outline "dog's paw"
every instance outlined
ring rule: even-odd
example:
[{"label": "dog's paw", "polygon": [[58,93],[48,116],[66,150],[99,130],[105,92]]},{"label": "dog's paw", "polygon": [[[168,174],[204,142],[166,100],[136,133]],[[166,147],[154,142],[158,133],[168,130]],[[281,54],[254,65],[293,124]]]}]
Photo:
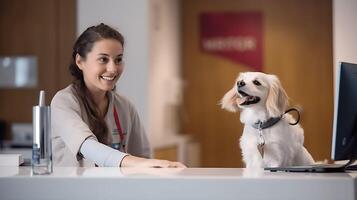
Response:
[{"label": "dog's paw", "polygon": [[263,172],[264,174],[264,169],[262,168],[244,168],[243,171],[243,177],[258,177],[262,176]]}]

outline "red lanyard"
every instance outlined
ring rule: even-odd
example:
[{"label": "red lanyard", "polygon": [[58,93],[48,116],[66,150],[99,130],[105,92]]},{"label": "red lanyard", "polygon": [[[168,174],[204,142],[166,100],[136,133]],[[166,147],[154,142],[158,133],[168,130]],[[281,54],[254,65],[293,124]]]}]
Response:
[{"label": "red lanyard", "polygon": [[118,115],[115,105],[113,105],[113,112],[114,118],[118,132],[119,133],[121,146],[123,151],[126,152],[125,145],[125,136],[122,129]]}]

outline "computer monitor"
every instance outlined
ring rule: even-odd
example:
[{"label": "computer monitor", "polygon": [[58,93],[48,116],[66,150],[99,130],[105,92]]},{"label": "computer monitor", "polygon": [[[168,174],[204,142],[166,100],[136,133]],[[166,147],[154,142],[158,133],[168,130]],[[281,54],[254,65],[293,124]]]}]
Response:
[{"label": "computer monitor", "polygon": [[340,160],[353,160],[357,159],[357,64],[354,64],[342,62],[338,67],[336,75],[335,94],[334,114],[333,127],[333,136],[331,156],[333,160],[337,161]]}]

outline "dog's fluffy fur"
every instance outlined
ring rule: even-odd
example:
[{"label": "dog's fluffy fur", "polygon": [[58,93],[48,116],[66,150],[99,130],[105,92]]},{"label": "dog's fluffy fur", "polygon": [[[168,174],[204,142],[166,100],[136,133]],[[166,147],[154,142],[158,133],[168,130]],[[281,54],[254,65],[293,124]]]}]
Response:
[{"label": "dog's fluffy fur", "polygon": [[[247,168],[262,167],[284,167],[298,165],[304,165],[313,164],[314,160],[307,150],[303,147],[304,138],[304,134],[303,130],[299,124],[293,126],[289,124],[295,121],[290,114],[284,114],[288,104],[288,97],[279,80],[275,75],[266,74],[259,72],[246,72],[240,74],[231,90],[226,93],[221,101],[222,108],[232,112],[241,111],[240,120],[245,126],[240,141],[240,145],[242,152],[243,159]],[[278,117],[283,115],[282,119],[277,123],[269,128],[263,129],[263,136],[265,141],[263,158],[257,148],[259,136],[259,131],[251,126],[258,121],[266,122],[270,117]]]}]

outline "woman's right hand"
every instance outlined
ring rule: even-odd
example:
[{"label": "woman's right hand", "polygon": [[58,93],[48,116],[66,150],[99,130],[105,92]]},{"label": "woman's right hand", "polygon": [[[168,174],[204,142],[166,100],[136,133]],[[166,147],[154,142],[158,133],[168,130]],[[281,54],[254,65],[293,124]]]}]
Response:
[{"label": "woman's right hand", "polygon": [[174,162],[166,160],[152,159],[143,158],[129,155],[127,156],[125,156],[122,161],[120,166],[123,167],[132,167],[151,168],[185,168],[187,167],[183,164],[179,162]]}]

